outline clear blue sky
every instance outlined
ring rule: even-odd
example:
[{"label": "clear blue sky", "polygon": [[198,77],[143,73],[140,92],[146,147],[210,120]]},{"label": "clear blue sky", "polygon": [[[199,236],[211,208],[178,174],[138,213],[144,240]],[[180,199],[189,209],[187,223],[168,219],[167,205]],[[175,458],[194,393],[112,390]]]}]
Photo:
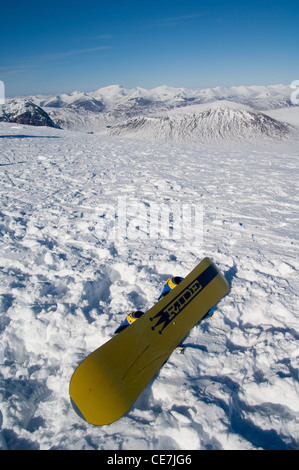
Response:
[{"label": "clear blue sky", "polygon": [[52,0],[48,2],[41,0],[14,0],[2,2],[0,9],[0,79],[5,82],[7,96],[34,94],[50,94],[75,91],[91,91],[106,85],[119,84],[129,88],[137,86],[148,88],[166,84],[171,86],[196,88],[220,86],[288,83],[299,78],[299,0],[220,1],[192,0],[143,0],[137,1],[121,0]]}]

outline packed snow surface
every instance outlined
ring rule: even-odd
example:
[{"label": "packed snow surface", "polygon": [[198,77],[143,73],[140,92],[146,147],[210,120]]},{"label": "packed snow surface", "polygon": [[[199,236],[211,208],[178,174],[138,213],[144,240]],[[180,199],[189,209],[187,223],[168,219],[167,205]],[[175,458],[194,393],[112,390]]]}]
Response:
[{"label": "packed snow surface", "polygon": [[[51,128],[21,126],[0,123],[0,179],[1,183],[0,230],[0,448],[9,449],[299,449],[299,390],[298,245],[298,147],[272,144],[260,150],[256,146],[246,147],[194,146],[79,133]],[[89,425],[74,412],[69,399],[69,382],[75,367],[91,352],[109,339],[130,310],[146,310],[156,302],[165,281],[170,275],[185,276],[206,256],[211,256],[231,284],[231,292],[218,304],[214,317],[196,326],[185,340],[185,354],[176,349],[124,418],[108,426],[98,427]],[[144,208],[177,206],[190,204],[203,208],[203,239],[172,239],[171,229],[154,238],[147,234]],[[113,226],[122,215],[117,208],[125,201],[127,207],[126,224],[113,236]],[[102,222],[105,217],[110,220],[104,231]]]}]

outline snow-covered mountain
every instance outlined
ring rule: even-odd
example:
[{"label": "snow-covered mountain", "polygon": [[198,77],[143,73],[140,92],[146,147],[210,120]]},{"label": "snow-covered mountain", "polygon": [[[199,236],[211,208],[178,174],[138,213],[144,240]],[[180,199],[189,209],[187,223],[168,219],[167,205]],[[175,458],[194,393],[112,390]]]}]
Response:
[{"label": "snow-covered mountain", "polygon": [[75,92],[69,95],[65,94],[50,97],[45,99],[41,98],[39,100],[33,97],[34,100],[38,102],[39,101],[40,106],[44,107],[57,108],[82,109],[86,111],[97,112],[102,112],[104,109],[104,103],[100,100],[94,98],[91,94],[78,92]]},{"label": "snow-covered mountain", "polygon": [[7,104],[0,106],[0,121],[5,122],[13,122],[21,124],[25,124],[30,125],[37,126],[60,127],[55,123],[54,123],[47,113],[39,106],[31,101],[27,100],[18,99],[8,100]]},{"label": "snow-covered mountain", "polygon": [[111,85],[89,93],[76,91],[70,94],[62,94],[55,96],[31,96],[30,100],[45,109],[52,119],[61,127],[70,129],[98,131],[108,125],[119,123],[129,118],[143,115],[146,116],[153,115],[159,112],[167,112],[171,110],[202,104],[215,102],[223,100],[249,106],[254,110],[270,110],[284,108],[292,106],[290,99],[291,92],[290,87],[285,85],[259,86],[220,87],[201,89],[176,88],[167,86],[161,86],[149,90],[139,87],[131,89],[126,89],[118,85]]},{"label": "snow-covered mountain", "polygon": [[221,100],[226,100],[248,105],[255,109],[274,109],[291,106],[290,95],[290,87],[285,85],[221,87],[201,89],[176,88],[167,86],[161,86],[149,90],[139,87],[131,89],[126,89],[118,85],[114,85],[101,88],[94,92],[84,93],[76,91],[70,94],[63,94],[52,97],[31,97],[32,100],[43,107],[82,109],[89,111],[106,112],[117,115],[120,110],[124,113],[129,114],[134,114],[143,110],[155,110],[163,108],[171,109],[177,107],[211,102]]},{"label": "snow-covered mountain", "polygon": [[132,118],[109,129],[109,134],[134,138],[145,138],[163,140],[197,142],[202,142],[218,140],[234,140],[249,141],[254,139],[267,138],[276,139],[288,136],[292,131],[292,127],[289,125],[276,120],[262,113],[236,107],[224,102],[217,102],[200,111],[195,112],[191,109],[196,107],[189,106],[189,112],[184,112],[176,113],[172,112],[165,116],[145,116]]}]

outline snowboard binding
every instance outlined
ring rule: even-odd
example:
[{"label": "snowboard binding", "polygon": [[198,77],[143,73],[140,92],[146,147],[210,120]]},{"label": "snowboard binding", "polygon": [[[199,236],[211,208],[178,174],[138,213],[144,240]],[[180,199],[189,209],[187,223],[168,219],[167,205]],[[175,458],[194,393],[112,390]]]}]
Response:
[{"label": "snowboard binding", "polygon": [[159,300],[164,297],[180,283],[184,278],[182,277],[170,277],[166,282],[164,285],[163,291],[162,292],[158,299]]},{"label": "snowboard binding", "polygon": [[139,318],[145,313],[141,311],[131,311],[127,316],[124,322],[116,329],[114,333],[117,334],[119,333],[129,326],[135,321]]},{"label": "snowboard binding", "polygon": [[[158,298],[158,301],[165,297],[168,293],[174,289],[184,278],[177,276],[168,278],[164,285],[162,292]],[[118,334],[129,326],[145,313],[141,311],[131,311],[127,316],[123,323],[115,330],[114,334]],[[214,315],[214,308],[211,308],[204,316],[201,320],[208,319]]]}]

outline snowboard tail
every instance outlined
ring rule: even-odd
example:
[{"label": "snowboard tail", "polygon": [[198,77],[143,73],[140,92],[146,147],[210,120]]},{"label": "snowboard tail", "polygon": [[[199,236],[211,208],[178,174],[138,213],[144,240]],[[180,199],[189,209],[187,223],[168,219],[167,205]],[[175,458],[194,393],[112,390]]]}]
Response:
[{"label": "snowboard tail", "polygon": [[131,407],[142,391],[175,349],[190,331],[205,315],[229,290],[229,286],[225,278],[213,262],[209,258],[205,258],[197,267],[170,292],[135,322],[92,353],[78,366],[72,377],[70,385],[70,396],[84,418],[91,424],[100,425],[110,424],[125,414]]}]

